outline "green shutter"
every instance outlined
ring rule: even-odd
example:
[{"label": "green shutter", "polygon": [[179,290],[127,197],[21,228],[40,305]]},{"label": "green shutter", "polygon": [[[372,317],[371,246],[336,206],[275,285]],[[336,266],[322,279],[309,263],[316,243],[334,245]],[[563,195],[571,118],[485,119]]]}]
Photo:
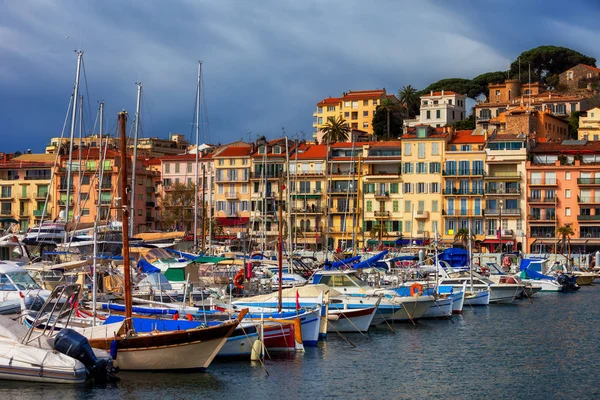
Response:
[{"label": "green shutter", "polygon": [[393,212],[399,212],[399,204],[397,200],[394,200],[393,203]]}]

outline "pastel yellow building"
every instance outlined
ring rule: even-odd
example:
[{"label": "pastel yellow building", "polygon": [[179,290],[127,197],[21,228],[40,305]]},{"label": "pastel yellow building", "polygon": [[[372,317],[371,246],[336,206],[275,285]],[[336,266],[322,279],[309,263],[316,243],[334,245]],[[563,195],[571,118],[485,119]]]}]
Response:
[{"label": "pastel yellow building", "polygon": [[[401,141],[387,141],[370,143],[362,145],[361,172],[359,187],[362,191],[362,200],[359,204],[363,217],[361,238],[363,238],[362,246],[373,247],[379,244],[380,237],[384,245],[396,244],[396,240],[402,235],[403,227],[403,219],[402,204],[403,200],[401,166]],[[387,234],[383,235],[384,230]]]},{"label": "pastel yellow building", "polygon": [[485,148],[485,136],[478,130],[463,130],[454,132],[448,142],[444,156],[444,165],[443,174],[444,184],[443,188],[444,202],[443,215],[444,221],[443,238],[446,243],[453,243],[457,234],[461,229],[470,229],[476,240],[484,240],[485,236],[483,219],[485,203],[484,198],[484,176],[485,170],[484,166],[486,157]]},{"label": "pastel yellow building", "polygon": [[410,238],[418,244],[426,242],[437,234],[443,235],[442,212],[444,207],[442,189],[443,182],[442,167],[446,146],[451,134],[443,128],[433,128],[427,125],[420,125],[402,136],[402,184],[403,202],[402,208],[403,216],[403,237]]},{"label": "pastel yellow building", "polygon": [[341,116],[347,121],[351,129],[360,130],[372,134],[373,132],[372,120],[378,106],[386,99],[396,103],[398,102],[397,98],[393,95],[388,95],[385,89],[376,89],[378,90],[350,91],[337,98],[329,97],[317,103],[317,108],[314,114],[313,127],[315,130],[313,137],[321,143],[323,134],[320,131],[320,127],[327,123],[328,118]]},{"label": "pastel yellow building", "polygon": [[581,114],[579,118],[578,137],[579,141],[580,140],[600,141],[600,107],[595,107]]}]

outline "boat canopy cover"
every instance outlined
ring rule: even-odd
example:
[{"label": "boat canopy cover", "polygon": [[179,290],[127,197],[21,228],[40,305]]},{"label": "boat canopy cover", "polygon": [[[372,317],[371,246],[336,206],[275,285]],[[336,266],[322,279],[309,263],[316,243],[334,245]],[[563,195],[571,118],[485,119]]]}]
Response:
[{"label": "boat canopy cover", "polygon": [[194,262],[196,263],[211,264],[215,264],[219,262],[229,260],[233,260],[233,258],[222,257],[212,256],[201,256],[193,259]]},{"label": "boat canopy cover", "polygon": [[353,265],[354,270],[355,269],[359,269],[373,267],[379,261],[387,254],[388,254],[388,250],[384,250],[378,254],[366,260],[365,260]]},{"label": "boat canopy cover", "polygon": [[137,267],[142,270],[140,271],[146,274],[159,273],[162,271],[160,269],[151,264],[143,258],[142,258],[138,261],[137,266]]},{"label": "boat canopy cover", "polygon": [[[166,248],[167,251],[173,254],[177,255],[181,258],[186,258],[184,259],[195,261],[200,256],[191,253],[187,253],[180,250],[176,250],[168,248]],[[201,257],[204,254],[200,254]]]},{"label": "boat canopy cover", "polygon": [[520,270],[524,272],[527,278],[534,279],[551,280],[555,280],[555,278],[542,273],[542,264],[543,260],[539,259],[530,259],[526,258],[521,261],[520,266]]},{"label": "boat canopy cover", "polygon": [[[298,293],[298,297],[301,299],[305,297],[317,298],[320,294],[328,292],[329,296],[337,296],[342,294],[342,293],[324,284],[317,284],[315,285],[309,285],[285,289],[282,290],[282,298],[296,298],[296,293]],[[260,295],[245,298],[241,300],[239,300],[245,304],[252,303],[265,303],[271,301],[278,301],[278,292],[274,292],[270,294]],[[233,302],[235,305],[236,301]]]},{"label": "boat canopy cover", "polygon": [[332,269],[339,268],[345,266],[349,266],[353,264],[361,259],[361,256],[356,256],[350,258],[338,261],[332,262],[330,262],[324,265],[326,270],[327,269]]},{"label": "boat canopy cover", "polygon": [[[145,318],[136,318],[132,318],[134,330],[137,332],[150,332],[159,331],[161,332],[176,331],[199,328],[204,325],[203,321],[173,320],[169,319]],[[110,316],[104,322],[109,324],[123,321],[126,317],[118,315]],[[168,314],[177,314],[177,310],[173,310]],[[213,313],[216,311],[207,310],[207,313]],[[223,322],[216,322],[219,324]]]},{"label": "boat canopy cover", "polygon": [[441,252],[438,257],[439,260],[447,262],[453,269],[460,267],[468,266],[469,260],[469,255],[467,250],[458,248],[448,248]]}]

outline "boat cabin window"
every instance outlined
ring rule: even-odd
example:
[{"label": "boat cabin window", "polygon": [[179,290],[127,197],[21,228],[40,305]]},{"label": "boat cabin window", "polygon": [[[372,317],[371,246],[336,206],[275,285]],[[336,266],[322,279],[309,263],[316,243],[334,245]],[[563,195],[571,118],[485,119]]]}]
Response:
[{"label": "boat cabin window", "polygon": [[331,287],[338,287],[359,286],[357,287],[368,286],[359,279],[355,277],[343,274],[339,274],[335,275],[323,275],[319,281],[319,283],[325,284]]},{"label": "boat cabin window", "polygon": [[27,272],[12,272],[0,275],[0,289],[5,291],[10,290],[19,290],[36,289],[40,289],[40,287]]}]

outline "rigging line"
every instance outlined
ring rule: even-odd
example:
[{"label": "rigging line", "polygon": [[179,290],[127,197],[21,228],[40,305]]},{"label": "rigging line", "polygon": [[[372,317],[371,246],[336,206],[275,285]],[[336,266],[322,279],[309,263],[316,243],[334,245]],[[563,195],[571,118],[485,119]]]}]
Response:
[{"label": "rigging line", "polygon": [[194,97],[194,106],[192,115],[192,122],[190,126],[190,134],[188,138],[188,143],[194,143],[195,141],[195,125],[200,119],[196,112],[198,103],[198,87],[196,87],[196,89]]},{"label": "rigging line", "polygon": [[[91,104],[89,96],[89,92],[87,78],[85,64],[83,56],[82,58],[82,66],[84,78],[84,82],[85,84],[87,101],[88,113],[91,119],[92,112],[91,109]],[[83,110],[80,111],[83,113]]]},{"label": "rigging line", "polygon": [[206,101],[206,87],[204,83],[204,75],[202,75],[201,78],[201,85],[204,89],[204,93],[205,95],[200,97],[201,103],[201,109],[203,105],[203,107],[204,113],[203,113],[206,123],[205,125],[206,127],[204,139],[205,144],[210,142],[210,131],[208,115]]},{"label": "rigging line", "polygon": [[[59,158],[60,150],[63,140],[66,128],[70,114],[73,101],[73,92],[70,97],[64,122],[57,148],[55,151],[55,158],[53,167],[51,171],[50,183],[49,183],[47,192],[45,198],[44,205],[42,209],[42,216],[41,214],[38,230],[38,236],[40,235],[45,216],[48,208],[49,198],[51,191],[50,189],[53,185],[55,178],[56,171]],[[41,243],[38,243],[35,248],[36,251],[41,249]]]},{"label": "rigging line", "polygon": [[[157,131],[152,117],[152,113],[150,107],[150,102],[146,99],[145,95],[145,91],[142,90],[142,103],[141,105],[143,109],[144,112],[145,110],[145,116],[147,115],[150,122],[151,128],[153,131]],[[144,119],[140,119],[143,126],[145,117]]]}]

